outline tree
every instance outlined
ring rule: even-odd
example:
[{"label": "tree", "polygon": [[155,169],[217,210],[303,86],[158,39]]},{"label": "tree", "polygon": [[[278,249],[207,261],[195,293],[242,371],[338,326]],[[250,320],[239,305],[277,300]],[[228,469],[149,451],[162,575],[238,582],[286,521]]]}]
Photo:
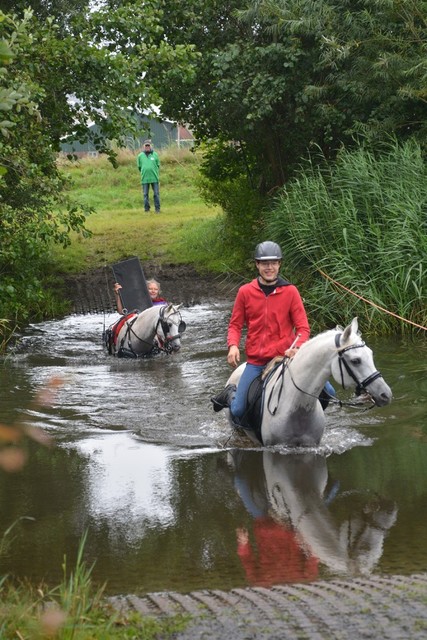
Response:
[{"label": "tree", "polygon": [[132,6],[122,2],[116,10],[104,6],[84,14],[70,12],[65,21],[38,18],[28,9],[21,17],[0,13],[1,70],[0,77],[0,105],[4,114],[0,124],[0,164],[3,174],[0,184],[0,312],[3,317],[25,319],[46,313],[45,294],[41,281],[48,248],[51,242],[67,244],[71,230],[85,233],[84,222],[89,210],[70,200],[65,190],[67,182],[56,166],[56,156],[61,140],[70,136],[85,141],[92,135],[88,127],[91,122],[98,124],[100,132],[92,138],[96,148],[107,153],[114,164],[115,154],[108,142],[113,139],[120,141],[128,132],[137,131],[136,113],[142,113],[159,102],[159,85],[173,66],[184,76],[193,55],[191,46],[153,42],[160,29],[161,13],[156,2],[147,2],[132,11]]},{"label": "tree", "polygon": [[[200,140],[217,142],[219,160],[222,156],[224,142],[238,142],[239,154],[235,154],[240,169],[250,175],[252,184],[265,194],[284,184],[310,149],[317,145],[326,158],[333,158],[342,145],[353,146],[359,133],[377,140],[392,132],[402,139],[413,136],[425,142],[427,83],[426,31],[427,2],[414,0],[403,3],[399,0],[344,0],[338,3],[334,0],[227,0],[189,0],[183,8],[178,0],[164,2],[166,36],[170,42],[193,43],[203,55],[196,63],[194,77],[176,78],[174,85],[163,89],[163,112],[171,118],[188,122]],[[215,152],[208,173],[214,178]]]}]

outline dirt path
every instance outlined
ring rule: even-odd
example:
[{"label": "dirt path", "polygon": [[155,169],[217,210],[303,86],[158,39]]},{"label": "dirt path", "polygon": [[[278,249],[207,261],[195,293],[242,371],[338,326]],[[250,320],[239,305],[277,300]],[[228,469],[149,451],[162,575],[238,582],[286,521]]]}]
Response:
[{"label": "dirt path", "polygon": [[187,594],[169,593],[148,594],[142,598],[131,596],[111,598],[112,605],[119,609],[134,609],[145,615],[164,616],[180,613],[191,614],[191,621],[185,630],[173,635],[174,640],[292,640],[296,639],[315,640],[353,640],[370,639],[393,640],[421,640],[427,636],[427,574],[421,574],[408,577],[397,576],[361,578],[315,582],[304,584],[276,586],[270,589],[261,588],[235,589],[229,592],[204,590]]}]

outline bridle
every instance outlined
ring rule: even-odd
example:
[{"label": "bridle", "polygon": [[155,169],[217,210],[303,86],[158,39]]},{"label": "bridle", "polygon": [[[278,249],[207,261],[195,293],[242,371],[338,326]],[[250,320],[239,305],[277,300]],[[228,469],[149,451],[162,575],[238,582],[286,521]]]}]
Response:
[{"label": "bridle", "polygon": [[[343,367],[356,384],[356,388],[355,392],[358,397],[363,392],[369,393],[367,387],[374,381],[383,376],[379,371],[375,371],[362,381],[359,381],[350,365],[344,357],[345,353],[353,349],[364,347],[366,344],[363,340],[359,343],[345,347],[340,347],[342,333],[335,334],[335,344],[337,349],[341,378],[341,386],[345,390]],[[278,408],[284,384],[284,378],[285,370],[287,369],[291,380],[295,388],[303,394],[313,397],[318,397],[300,388],[295,381],[292,374],[289,358],[284,358],[281,364],[271,371],[264,382],[264,390],[267,382],[278,367],[282,368],[279,376],[275,382],[267,400],[267,407],[271,415],[275,415]],[[350,402],[344,402],[331,396],[328,401],[344,406],[350,406],[359,408],[361,405]],[[274,389],[278,383],[280,386],[276,406],[272,409],[270,405],[273,395]]]},{"label": "bridle", "polygon": [[365,346],[365,342],[361,341],[360,343],[345,347],[340,348],[340,342],[342,334],[338,333],[335,337],[335,344],[338,350],[338,359],[340,370],[342,387],[345,388],[344,381],[344,376],[343,367],[356,384],[356,388],[355,392],[358,397],[363,392],[368,392],[367,387],[373,382],[383,375],[377,370],[362,381],[359,381],[351,367],[345,358],[343,357],[345,353],[353,349],[361,348]]},{"label": "bridle", "polygon": [[[174,311],[168,318],[175,315],[180,316],[178,321],[171,320],[172,324],[178,326],[178,333],[174,335],[170,335],[170,327],[168,322],[165,318],[165,314],[166,306],[162,306],[159,313],[159,318],[156,325],[156,336],[160,350],[170,353],[173,351],[173,342],[181,338],[182,334],[186,329],[186,324],[182,319],[182,317],[179,311]],[[159,328],[160,326],[163,336],[159,332]]]}]

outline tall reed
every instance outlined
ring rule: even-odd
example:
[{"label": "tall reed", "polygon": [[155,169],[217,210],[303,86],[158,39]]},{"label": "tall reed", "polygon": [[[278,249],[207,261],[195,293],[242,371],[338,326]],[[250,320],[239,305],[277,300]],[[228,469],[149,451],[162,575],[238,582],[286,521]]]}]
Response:
[{"label": "tall reed", "polygon": [[418,144],[412,141],[402,144],[392,141],[375,151],[362,147],[353,152],[342,150],[333,166],[324,161],[319,164],[310,159],[297,177],[280,195],[267,220],[268,234],[284,246],[284,269],[302,288],[307,307],[315,324],[322,326],[345,322],[354,315],[361,317],[361,325],[379,333],[418,331],[414,326],[365,302],[331,282],[325,275],[362,297],[394,314],[425,327],[427,323],[427,169]]}]

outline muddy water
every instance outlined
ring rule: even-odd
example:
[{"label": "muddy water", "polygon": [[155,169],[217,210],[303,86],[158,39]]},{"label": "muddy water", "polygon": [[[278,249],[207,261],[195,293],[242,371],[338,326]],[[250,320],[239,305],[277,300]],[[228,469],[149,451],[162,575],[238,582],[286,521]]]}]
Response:
[{"label": "muddy water", "polygon": [[[391,339],[377,341],[365,336],[374,351],[376,364],[393,390],[395,398],[392,406],[367,412],[346,407],[328,409],[328,427],[320,448],[303,454],[285,450],[239,449],[230,439],[225,415],[212,413],[209,397],[223,385],[229,373],[225,360],[224,338],[230,309],[227,301],[187,308],[182,315],[188,327],[180,354],[139,361],[113,360],[102,348],[101,333],[115,316],[75,316],[30,327],[15,350],[4,359],[0,368],[0,421],[10,423],[19,419],[44,428],[56,444],[48,449],[33,443],[25,470],[15,474],[0,473],[0,536],[15,522],[0,556],[0,571],[54,583],[61,581],[64,555],[72,566],[82,534],[88,532],[85,556],[98,582],[107,582],[107,593],[144,593],[150,591],[232,587],[374,573],[394,574],[427,571],[427,421],[426,340],[420,339],[407,343]],[[63,383],[51,406],[36,406],[31,399],[54,376],[63,376]]]}]

